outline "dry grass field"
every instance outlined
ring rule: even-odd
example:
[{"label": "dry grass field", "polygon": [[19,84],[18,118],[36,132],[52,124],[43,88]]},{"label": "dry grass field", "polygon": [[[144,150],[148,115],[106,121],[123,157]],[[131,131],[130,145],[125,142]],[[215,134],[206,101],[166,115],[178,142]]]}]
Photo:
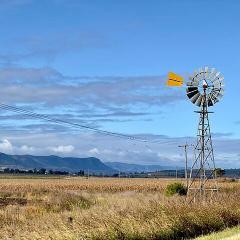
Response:
[{"label": "dry grass field", "polygon": [[232,182],[224,181],[220,183],[221,190],[216,201],[196,204],[190,204],[185,201],[185,197],[175,196],[166,198],[164,191],[167,185],[175,180],[155,179],[148,179],[86,178],[14,178],[6,178],[0,177],[0,239],[50,239],[59,240],[70,239],[74,240],[89,239],[190,239],[196,236],[238,225],[240,221],[240,182]]}]

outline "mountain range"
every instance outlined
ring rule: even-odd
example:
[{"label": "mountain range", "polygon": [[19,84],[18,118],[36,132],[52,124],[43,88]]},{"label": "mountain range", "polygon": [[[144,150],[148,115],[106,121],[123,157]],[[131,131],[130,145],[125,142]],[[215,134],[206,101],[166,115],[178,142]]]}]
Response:
[{"label": "mountain range", "polygon": [[27,170],[36,168],[37,169],[44,168],[48,170],[52,169],[53,170],[58,170],[72,172],[77,172],[81,170],[88,171],[91,173],[100,173],[111,174],[119,172],[152,172],[162,170],[169,170],[174,169],[169,166],[151,165],[147,165],[133,164],[117,162],[103,162],[97,158],[93,157],[82,158],[72,157],[61,157],[53,155],[47,156],[20,155],[12,155],[0,153],[0,168],[24,169]]},{"label": "mountain range", "polygon": [[77,172],[81,170],[88,171],[91,173],[113,173],[117,171],[108,166],[98,159],[93,157],[85,158],[65,157],[61,157],[52,155],[48,156],[43,156],[21,155],[11,155],[0,153],[0,168],[25,169],[34,169],[34,168],[38,169],[42,168],[56,170],[66,171],[73,172]]},{"label": "mountain range", "polygon": [[104,162],[107,166],[118,171],[123,172],[133,172],[131,173],[138,172],[152,172],[164,170],[175,170],[175,168],[171,166],[152,165],[148,165],[134,164],[128,163],[116,162]]}]

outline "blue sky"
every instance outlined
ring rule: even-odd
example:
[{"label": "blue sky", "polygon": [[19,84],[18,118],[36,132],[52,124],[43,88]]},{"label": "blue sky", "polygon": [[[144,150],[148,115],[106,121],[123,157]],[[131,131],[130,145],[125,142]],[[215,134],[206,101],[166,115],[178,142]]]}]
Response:
[{"label": "blue sky", "polygon": [[198,115],[193,111],[197,109],[186,97],[184,88],[169,89],[164,86],[168,70],[187,76],[197,68],[206,65],[215,67],[224,74],[226,87],[224,97],[221,102],[215,105],[211,119],[217,163],[220,166],[240,167],[240,118],[238,110],[239,82],[238,76],[240,48],[239,44],[240,2],[236,0],[169,1],[153,0],[132,1],[94,0],[90,1],[72,0],[0,0],[0,100],[11,105],[21,106],[39,113],[45,113],[55,117],[92,126],[111,131],[137,135],[161,140],[163,144],[142,146],[138,144],[59,126],[2,111],[0,116],[1,126],[1,136],[0,150],[7,153],[32,154],[50,154],[78,156],[96,156],[105,161],[114,161],[131,162],[143,164],[182,165],[183,157],[177,145],[188,141],[193,143],[197,128]]}]

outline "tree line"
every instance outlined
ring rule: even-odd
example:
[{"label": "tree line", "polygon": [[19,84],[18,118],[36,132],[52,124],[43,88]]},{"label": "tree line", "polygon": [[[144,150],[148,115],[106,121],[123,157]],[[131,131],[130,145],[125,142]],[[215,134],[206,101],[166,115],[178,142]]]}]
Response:
[{"label": "tree line", "polygon": [[[14,174],[31,174],[48,175],[68,175],[73,174],[67,171],[55,170],[51,170],[53,169],[48,170],[44,168],[36,169],[36,168],[28,170],[19,169],[5,168],[3,171],[3,173]],[[84,176],[85,173],[84,170],[81,170],[75,173],[74,174],[80,176]]]}]

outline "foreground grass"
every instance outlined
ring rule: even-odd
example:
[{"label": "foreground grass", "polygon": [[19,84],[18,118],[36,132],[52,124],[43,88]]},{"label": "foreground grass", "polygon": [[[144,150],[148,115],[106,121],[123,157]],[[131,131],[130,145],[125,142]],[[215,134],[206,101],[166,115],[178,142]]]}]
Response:
[{"label": "foreground grass", "polygon": [[221,232],[217,233],[209,234],[211,235],[196,238],[195,240],[239,240],[240,238],[240,227],[238,226],[239,227],[230,228],[232,229],[227,229]]},{"label": "foreground grass", "polygon": [[79,178],[67,178],[62,179],[0,179],[0,239],[50,239],[59,240],[70,239],[74,240],[87,239],[148,239],[153,240],[188,239],[215,231],[238,225],[240,221],[240,182],[231,183],[225,182],[221,184],[222,189],[221,193],[216,201],[196,204],[187,204],[184,197],[176,197],[166,198],[163,193],[168,183],[173,180],[149,179],[141,179]]}]

